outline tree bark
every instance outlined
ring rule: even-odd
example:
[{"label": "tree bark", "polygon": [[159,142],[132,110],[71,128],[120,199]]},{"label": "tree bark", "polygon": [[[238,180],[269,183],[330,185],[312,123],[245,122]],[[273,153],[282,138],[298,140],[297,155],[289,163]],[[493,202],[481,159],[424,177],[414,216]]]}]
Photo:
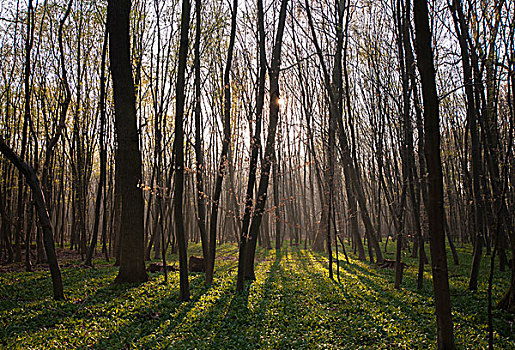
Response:
[{"label": "tree bark", "polygon": [[255,279],[254,270],[254,261],[257,238],[267,197],[269,180],[272,164],[275,158],[274,153],[274,149],[279,113],[279,99],[280,95],[279,84],[280,62],[281,57],[282,41],[286,18],[286,13],[288,0],[282,0],[275,42],[273,49],[271,65],[269,73],[270,83],[270,120],[268,128],[268,133],[261,168],[261,174],[256,202],[248,236],[244,232],[240,240],[245,242],[240,244],[237,282],[236,291],[243,291],[243,278]]},{"label": "tree bark", "polygon": [[188,39],[189,30],[190,12],[191,5],[189,0],[182,0],[182,13],[180,38],[179,57],[176,88],[176,105],[175,128],[175,140],[174,144],[175,154],[175,176],[174,199],[174,216],[179,254],[180,278],[180,298],[183,302],[189,300],[190,295],[188,278],[187,251],[183,212],[184,171],[184,129],[183,125],[185,97],[185,74],[187,61],[189,40]]},{"label": "tree bark", "polygon": [[196,28],[194,50],[194,63],[195,79],[194,83],[195,87],[195,142],[196,170],[195,174],[196,178],[196,184],[198,219],[198,223],[200,234],[204,261],[207,261],[209,255],[208,248],[208,239],[206,227],[206,212],[204,187],[203,172],[205,171],[202,150],[202,135],[201,112],[201,80],[200,51],[201,27],[201,18],[202,0],[196,0],[195,4],[196,22]]},{"label": "tree bark", "polygon": [[228,154],[231,138],[231,106],[232,102],[231,93],[231,83],[230,76],[232,64],[233,54],[236,32],[236,25],[238,1],[234,0],[232,7],[232,14],[230,38],[224,75],[224,122],[223,124],[224,136],[220,158],[220,163],[217,169],[217,174],[211,212],[209,235],[209,256],[206,268],[206,284],[211,284],[213,280],[213,276],[216,250],[216,243],[218,216],[218,211],[223,182],[224,176],[230,160]]},{"label": "tree bark", "polygon": [[47,257],[52,279],[53,289],[53,295],[55,300],[65,300],[61,274],[55,251],[53,231],[42,189],[34,169],[17,156],[12,149],[7,146],[2,136],[0,136],[0,151],[20,172],[25,178],[33,194],[39,220],[43,233],[43,238],[45,250]]},{"label": "tree bark", "polygon": [[[106,111],[105,107],[106,85],[106,77],[105,77],[107,46],[108,39],[107,28],[106,29],[102,50],[101,58],[100,89],[99,103],[100,115],[100,131],[99,135],[100,141],[100,172],[97,190],[97,195],[95,203],[95,216],[92,237],[86,258],[85,265],[92,266],[92,259],[94,255],[97,242],[100,222],[100,213],[103,189],[106,177],[107,157],[105,146],[105,135],[104,137],[105,129]],[[105,211],[105,200],[104,203],[104,218],[106,214]]]},{"label": "tree bark", "polygon": [[121,213],[120,242],[120,266],[118,275],[115,280],[116,283],[139,283],[147,281],[148,277],[145,270],[144,255],[144,207],[142,191],[138,188],[141,182],[142,170],[141,152],[139,146],[139,136],[137,127],[134,84],[131,65],[130,50],[129,21],[131,4],[129,0],[108,0],[107,23],[109,42],[110,64],[113,83],[115,115],[115,127],[118,145],[118,160],[122,208]]},{"label": "tree bark", "polygon": [[433,274],[433,288],[435,301],[436,315],[437,339],[438,349],[455,349],[451,311],[444,229],[443,186],[440,150],[439,109],[436,82],[436,73],[433,60],[433,52],[431,46],[431,34],[429,24],[429,15],[426,0],[414,0],[414,12],[416,39],[417,64],[421,77],[424,113],[425,156],[427,161],[429,190],[428,197],[428,212],[432,270]]}]

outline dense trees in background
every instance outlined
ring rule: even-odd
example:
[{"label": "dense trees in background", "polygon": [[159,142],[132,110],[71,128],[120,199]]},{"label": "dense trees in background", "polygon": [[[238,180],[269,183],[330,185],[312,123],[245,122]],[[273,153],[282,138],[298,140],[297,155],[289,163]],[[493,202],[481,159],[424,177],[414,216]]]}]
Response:
[{"label": "dense trees in background", "polygon": [[[513,283],[498,307],[515,312],[515,161],[512,153],[515,116],[515,4],[511,1],[482,2],[401,0],[382,1],[342,0],[323,2],[269,0],[221,2],[196,0],[193,12],[189,0],[36,1],[10,1],[0,3],[0,136],[3,156],[0,160],[0,260],[21,263],[30,271],[32,264],[46,262],[58,269],[51,245],[77,250],[90,266],[97,250],[121,266],[117,282],[141,282],[147,279],[144,261],[154,256],[165,261],[166,252],[179,252],[181,271],[181,299],[188,300],[187,243],[201,241],[208,285],[216,276],[216,245],[221,242],[239,243],[238,290],[244,289],[244,280],[254,278],[254,253],[257,245],[280,248],[282,244],[301,245],[330,254],[347,241],[359,259],[388,264],[383,252],[390,240],[396,240],[395,288],[402,288],[403,254],[419,257],[419,289],[424,284],[423,266],[431,261],[441,348],[452,348],[452,324],[449,301],[446,250],[457,262],[456,245],[474,246],[468,287],[473,290],[488,277],[479,275],[479,265],[486,252],[500,264],[494,271],[511,269]],[[41,194],[33,188],[41,178]],[[423,249],[430,242],[430,255]]]}]

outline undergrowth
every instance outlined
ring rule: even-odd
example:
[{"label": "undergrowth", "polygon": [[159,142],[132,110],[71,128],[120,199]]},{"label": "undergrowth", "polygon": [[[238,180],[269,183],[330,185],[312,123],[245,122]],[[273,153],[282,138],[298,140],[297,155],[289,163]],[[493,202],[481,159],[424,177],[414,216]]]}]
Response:
[{"label": "undergrowth", "polygon": [[[370,263],[357,261],[350,256],[349,264],[340,254],[340,281],[328,279],[327,256],[294,247],[285,247],[281,252],[258,250],[255,282],[248,283],[243,293],[235,294],[237,246],[231,245],[219,246],[214,284],[209,287],[204,285],[204,274],[190,274],[191,301],[179,302],[178,272],[169,273],[169,283],[163,284],[162,273],[152,273],[147,284],[119,286],[112,284],[118,270],[101,259],[95,260],[95,269],[64,267],[62,271],[67,301],[52,301],[50,279],[48,271],[6,273],[0,274],[0,348],[41,349],[53,348],[136,349],[323,349],[394,348],[417,349],[435,348],[435,322],[430,267],[426,266],[424,288],[419,291],[416,287],[417,260],[405,256],[406,267],[401,291],[393,290],[393,270],[380,269]],[[489,259],[483,258],[479,289],[476,293],[467,290],[468,270],[470,263],[470,248],[460,248],[460,265],[455,267],[449,259],[449,268],[456,342],[459,348],[487,348],[486,282]],[[495,309],[493,315],[495,348],[515,349],[514,316]],[[497,272],[493,292],[494,300],[499,300],[508,287],[510,272]],[[190,253],[200,254],[198,245],[192,245]],[[177,264],[177,258],[174,254],[169,259]]]}]

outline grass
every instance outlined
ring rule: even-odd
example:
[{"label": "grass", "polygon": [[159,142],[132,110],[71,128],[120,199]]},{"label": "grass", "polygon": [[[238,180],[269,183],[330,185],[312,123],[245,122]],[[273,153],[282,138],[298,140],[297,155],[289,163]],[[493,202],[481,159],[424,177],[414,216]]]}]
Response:
[{"label": "grass", "polygon": [[[406,256],[407,265],[401,291],[393,290],[393,271],[351,259],[350,263],[340,262],[340,283],[328,279],[327,258],[323,255],[289,246],[279,253],[258,250],[257,280],[248,285],[244,293],[235,294],[237,247],[223,244],[219,249],[214,284],[210,287],[204,286],[204,274],[190,274],[191,302],[179,302],[178,273],[171,273],[169,283],[164,286],[162,273],[151,274],[149,282],[136,286],[119,286],[111,284],[118,270],[101,259],[96,260],[94,269],[67,267],[62,270],[67,301],[57,302],[52,300],[49,273],[45,271],[8,273],[0,274],[0,348],[41,349],[53,348],[136,349],[302,349],[435,348],[435,327],[430,268],[426,269],[424,289],[416,290],[416,261]],[[460,248],[460,266],[453,266],[450,259],[451,291],[457,348],[487,348],[486,290],[488,259],[483,259],[479,290],[473,293],[466,289],[470,262],[470,248]],[[494,309],[495,347],[509,349],[515,348],[514,316]],[[493,290],[494,300],[499,300],[508,286],[509,272],[497,273]],[[199,247],[192,244],[191,253],[199,254]],[[169,258],[176,262],[176,255]]]}]

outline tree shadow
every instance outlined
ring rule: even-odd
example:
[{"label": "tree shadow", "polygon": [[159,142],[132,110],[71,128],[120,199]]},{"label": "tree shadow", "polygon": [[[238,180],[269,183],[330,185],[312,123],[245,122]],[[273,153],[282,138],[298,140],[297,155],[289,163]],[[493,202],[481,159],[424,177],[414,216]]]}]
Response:
[{"label": "tree shadow", "polygon": [[108,336],[100,339],[92,347],[96,349],[107,349],[137,347],[135,344],[140,343],[144,340],[149,341],[154,338],[154,333],[160,335],[170,333],[177,327],[195,306],[210,287],[204,285],[204,277],[200,274],[189,279],[191,295],[189,302],[184,302],[179,299],[179,285],[160,285],[161,288],[166,289],[165,293],[157,293],[157,297],[151,300],[147,300],[143,306],[130,309],[124,316],[124,321],[121,326],[116,327]]},{"label": "tree shadow", "polygon": [[[298,258],[306,272],[320,285],[320,293],[326,287],[322,286],[329,284],[338,291],[334,293],[342,297],[342,303],[337,304],[334,311],[339,313],[343,319],[347,318],[357,329],[366,329],[370,331],[358,333],[347,327],[342,330],[353,343],[375,347],[386,347],[390,342],[394,342],[403,334],[410,332],[417,332],[418,328],[414,327],[424,319],[426,323],[431,325],[433,320],[433,313],[427,313],[427,308],[418,308],[412,304],[413,296],[409,294],[409,298],[404,298],[402,293],[393,290],[393,285],[385,288],[386,278],[381,272],[365,269],[358,263],[344,263],[340,265],[343,283],[328,279],[328,260],[322,254],[298,251],[297,254]],[[327,300],[320,300],[321,304],[327,303]]]},{"label": "tree shadow", "polygon": [[[120,343],[124,343],[123,334],[133,334],[137,337],[146,336],[152,328],[152,323],[156,323],[161,319],[171,319],[161,312],[167,309],[168,315],[172,314],[175,319],[180,320],[188,310],[188,306],[193,304],[208,289],[203,285],[204,279],[201,275],[191,277],[190,282],[193,290],[192,301],[181,308],[183,303],[179,301],[178,283],[174,285],[161,285],[155,278],[144,284],[124,284],[120,285],[112,283],[112,279],[101,287],[96,287],[97,283],[88,286],[92,293],[82,290],[80,294],[70,294],[67,300],[60,302],[56,302],[50,299],[18,303],[12,308],[21,316],[16,319],[11,318],[0,332],[1,343],[5,345],[8,338],[13,339],[22,334],[26,337],[34,336],[39,337],[42,330],[47,334],[58,333],[65,327],[78,322],[91,327],[101,326],[105,337],[98,340],[94,348],[120,348]],[[90,279],[84,279],[83,283],[95,282],[96,277],[92,275]],[[80,289],[80,285],[69,284],[67,288],[75,288]],[[23,310],[28,309],[29,313],[23,314]],[[149,288],[155,289],[153,293]]]},{"label": "tree shadow", "polygon": [[[264,313],[270,300],[269,294],[272,290],[272,286],[280,270],[280,264],[283,257],[283,251],[279,250],[276,254],[268,271],[264,271],[266,277],[263,283],[255,283],[258,281],[248,281],[242,293],[236,293],[232,299],[230,304],[226,311],[224,319],[212,342],[208,347],[219,348],[226,344],[226,340],[238,348],[244,348],[255,343],[261,336],[260,332],[265,328],[261,327],[264,320]],[[271,251],[267,250],[261,250],[261,257],[258,261],[263,262],[267,261]],[[228,338],[225,331],[233,329],[234,319],[238,330]],[[252,309],[249,309],[249,303],[252,303]],[[254,305],[254,299],[259,301]],[[252,300],[248,300],[252,294]]]},{"label": "tree shadow", "polygon": [[[79,321],[85,324],[94,323],[95,319],[101,320],[105,327],[104,332],[106,336],[98,341],[96,347],[107,347],[117,342],[112,339],[123,342],[122,334],[129,332],[145,338],[159,323],[161,319],[168,323],[173,318],[178,322],[209,288],[204,285],[205,274],[190,274],[190,285],[192,292],[191,301],[184,308],[178,298],[178,282],[176,283],[178,273],[170,273],[170,283],[164,286],[156,280],[162,278],[160,273],[151,274],[149,282],[141,284],[124,284],[120,285],[112,283],[117,271],[116,267],[101,265],[95,268],[86,269],[74,267],[66,268],[62,270],[67,300],[60,302],[54,302],[51,297],[51,284],[46,272],[37,274],[29,273],[18,281],[3,285],[0,294],[0,310],[11,316],[0,331],[0,340],[12,339],[22,333],[32,337],[44,329],[50,332],[68,323]],[[235,252],[234,246],[222,246],[220,250],[221,254],[230,254]],[[145,301],[139,305],[130,306],[130,310],[123,310],[129,303],[137,304],[135,299],[140,298]],[[227,264],[220,267],[220,273],[225,273],[227,268]],[[113,318],[122,318],[121,323]],[[132,333],[132,328],[138,330]],[[31,310],[27,314],[24,310]]]},{"label": "tree shadow", "polygon": [[[176,349],[191,349],[196,348],[209,349],[213,348],[234,349],[254,349],[256,342],[260,337],[261,328],[260,326],[263,322],[263,311],[266,307],[267,298],[259,298],[264,291],[271,289],[271,284],[281,261],[280,257],[270,264],[269,253],[261,250],[257,256],[256,272],[258,276],[267,275],[263,283],[257,281],[253,282],[247,281],[243,291],[239,293],[234,292],[236,277],[235,273],[215,282],[212,289],[190,311],[186,318],[170,332],[170,336],[161,339],[158,346]],[[138,344],[145,348],[156,347],[156,343],[151,341]]]},{"label": "tree shadow", "polygon": [[112,301],[124,292],[119,286],[111,286],[110,282],[114,277],[114,272],[104,269],[98,270],[86,269],[63,269],[63,278],[67,279],[65,294],[68,298],[63,301],[54,301],[51,294],[51,282],[45,271],[43,275],[34,273],[22,273],[28,276],[13,275],[14,278],[23,280],[9,285],[4,285],[0,295],[4,299],[0,304],[0,310],[11,317],[0,332],[0,339],[15,336],[20,333],[31,334],[42,328],[51,328],[62,322],[62,320],[71,317],[75,318],[86,302],[93,303],[102,295],[102,301]]},{"label": "tree shadow", "polygon": [[[232,247],[220,249],[220,256],[232,256],[218,263],[213,286],[204,286],[204,273],[190,276],[191,299],[188,303],[179,301],[178,272],[169,274],[171,282],[166,285],[160,284],[161,274],[151,274],[151,281],[140,285],[110,285],[115,273],[115,269],[66,272],[70,281],[70,298],[63,302],[54,302],[49,294],[48,300],[21,300],[8,312],[19,317],[0,321],[6,328],[0,331],[0,347],[11,345],[8,341],[24,338],[32,345],[45,347],[47,341],[68,341],[72,347],[92,347],[97,349],[130,348],[208,349],[212,348],[237,349],[275,348],[279,349],[320,347],[337,348],[395,348],[397,343],[408,348],[421,346],[420,336],[427,337],[427,347],[434,347],[435,332],[431,285],[427,283],[426,290],[418,292],[410,280],[400,291],[393,289],[393,271],[374,268],[371,264],[353,260],[349,263],[341,262],[341,283],[328,279],[327,256],[289,246],[279,252],[257,251],[256,281],[246,284],[243,293],[234,294],[236,275],[232,255],[236,250]],[[504,330],[499,332],[504,342],[514,338]],[[477,318],[470,322],[472,327],[481,327]],[[41,277],[37,283],[42,285],[45,277]],[[27,280],[23,285],[32,288]],[[480,329],[473,334],[483,333]],[[18,346],[23,347],[23,339]],[[406,278],[413,279],[409,273]]]},{"label": "tree shadow", "polygon": [[[401,290],[395,290],[393,286],[394,270],[380,269],[368,262],[339,265],[346,274],[342,280],[347,282],[341,284],[333,282],[342,291],[349,290],[347,283],[354,281],[362,292],[351,295],[354,303],[366,305],[376,305],[372,308],[374,313],[386,313],[389,317],[384,318],[382,326],[389,328],[393,325],[398,328],[404,328],[404,332],[416,334],[421,332],[431,339],[436,339],[434,320],[433,294],[431,276],[426,276],[426,282],[421,290],[417,290],[416,278],[417,274],[416,267],[405,273],[403,284]],[[453,305],[453,316],[460,329],[469,328],[476,334],[486,334],[486,299],[461,288],[451,284],[451,290]],[[498,318],[494,318],[494,329],[504,340],[513,339],[513,333],[509,325],[510,321],[505,316],[501,318],[498,314]],[[316,257],[315,261],[325,270],[327,270],[328,259],[320,254],[313,253]],[[471,340],[462,338],[462,341],[467,343]],[[457,337],[461,337],[460,332],[456,332]],[[475,304],[473,308],[468,307]]]}]

